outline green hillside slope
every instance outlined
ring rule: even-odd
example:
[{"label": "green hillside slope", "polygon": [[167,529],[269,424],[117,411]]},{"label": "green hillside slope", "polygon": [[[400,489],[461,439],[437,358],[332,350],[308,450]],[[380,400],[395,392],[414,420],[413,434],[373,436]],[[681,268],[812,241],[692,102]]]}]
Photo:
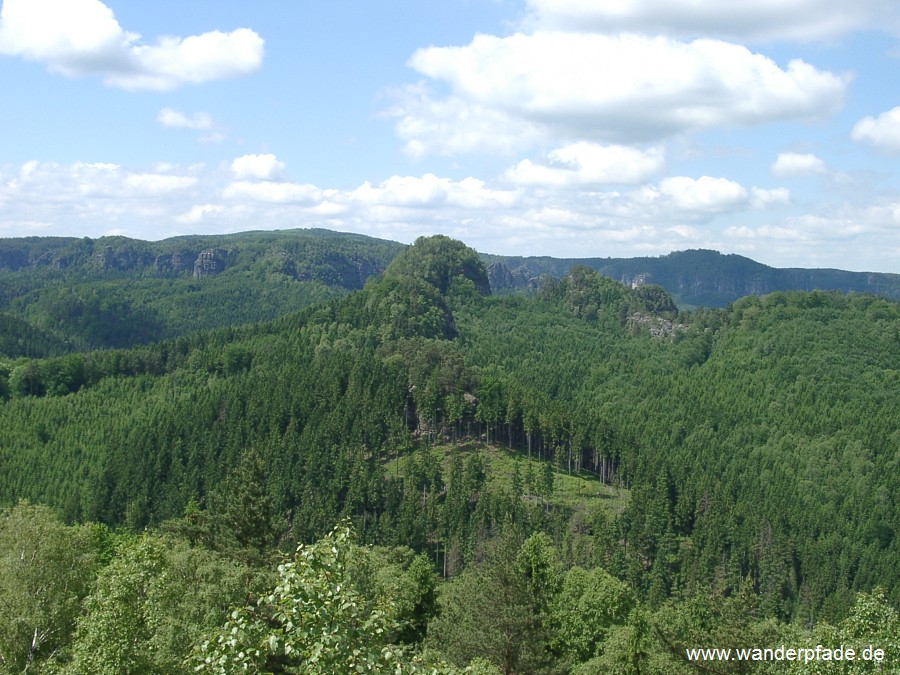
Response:
[{"label": "green hillside slope", "polygon": [[485,296],[484,273],[471,253],[439,238],[417,243],[359,293],[272,323],[164,342],[139,350],[67,356],[8,365],[4,388],[11,398],[3,405],[1,492],[10,504],[20,497],[54,504],[72,517],[140,527],[179,515],[190,500],[216,500],[243,453],[260,453],[271,472],[267,488],[297,537],[316,537],[344,512],[360,517],[366,537],[425,543],[439,536],[418,511],[403,525],[404,481],[386,479],[377,465],[425,440],[473,434],[552,464],[555,471],[591,470],[602,482],[617,482],[641,494],[619,524],[629,542],[609,563],[643,592],[664,597],[677,588],[750,575],[770,590],[769,609],[781,617],[838,607],[845,590],[881,585],[896,589],[898,515],[890,496],[897,488],[898,305],[871,297],[797,293],[745,299],[728,310],[677,316],[666,296],[625,288],[583,267],[534,298]]}]

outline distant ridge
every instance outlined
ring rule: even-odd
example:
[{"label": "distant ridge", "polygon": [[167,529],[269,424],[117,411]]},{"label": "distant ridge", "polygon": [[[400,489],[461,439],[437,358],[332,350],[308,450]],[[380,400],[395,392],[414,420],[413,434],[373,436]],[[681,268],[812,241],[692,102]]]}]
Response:
[{"label": "distant ridge", "polygon": [[[66,237],[32,237],[0,239],[0,274],[10,281],[10,273],[40,274],[31,287],[40,287],[55,278],[82,283],[104,279],[193,278],[197,280],[220,275],[253,272],[324,284],[342,292],[361,288],[368,278],[381,272],[405,246],[389,240],[322,229],[269,230],[220,235],[187,235],[151,242],[121,237],[82,238]],[[580,258],[526,257],[480,254],[488,270],[491,288],[498,293],[537,287],[542,276],[564,277],[575,265],[584,265],[630,287],[656,283],[671,294],[680,308],[723,307],[744,296],[783,291],[825,290],[872,294],[900,301],[900,274],[846,271],[835,269],[773,268],[737,254],[722,254],[714,250],[692,249],[655,257],[619,258]],[[0,312],[23,288],[0,290]]]},{"label": "distant ridge", "polygon": [[571,259],[544,257],[516,257],[482,254],[493,289],[500,291],[535,286],[542,275],[562,277],[574,266],[581,265],[594,269],[628,286],[658,284],[672,295],[680,308],[709,307],[723,307],[743,296],[762,295],[777,291],[801,291],[824,290],[873,294],[900,301],[900,274],[855,272],[833,269],[775,268],[736,254],[722,254],[714,250],[696,249],[670,253],[661,257]]},{"label": "distant ridge", "polygon": [[96,238],[34,237],[0,240],[0,353],[9,357],[51,355],[60,351],[126,347],[154,342],[196,332],[271,320],[362,288],[368,279],[381,273],[405,245],[361,235],[321,230],[300,229],[287,231],[262,231],[220,235],[190,235],[149,242],[118,236]]}]

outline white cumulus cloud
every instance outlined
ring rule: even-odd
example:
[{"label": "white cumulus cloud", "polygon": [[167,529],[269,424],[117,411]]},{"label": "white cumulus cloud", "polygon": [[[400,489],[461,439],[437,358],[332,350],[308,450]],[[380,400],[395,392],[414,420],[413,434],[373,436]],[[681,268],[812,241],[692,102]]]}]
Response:
[{"label": "white cumulus cloud", "polygon": [[285,163],[281,161],[273,154],[254,154],[238,157],[231,162],[231,169],[236,179],[254,179],[265,180],[277,178],[284,174]]},{"label": "white cumulus cloud", "polygon": [[203,112],[197,112],[190,116],[170,108],[162,108],[157,115],[157,121],[163,126],[169,128],[181,128],[197,130],[212,130],[215,125],[213,118],[209,113]]},{"label": "white cumulus cloud", "polygon": [[714,213],[731,211],[747,203],[749,196],[747,189],[737,182],[728,179],[703,176],[697,179],[681,176],[663,179],[660,183],[659,191],[664,195],[670,198],[677,208],[683,211],[703,213]]},{"label": "white cumulus cloud", "polygon": [[261,66],[264,50],[264,40],[247,27],[228,32],[216,30],[188,37],[161,37],[153,44],[142,43],[140,34],[123,30],[111,9],[99,0],[4,0],[0,16],[0,53],[45,63],[51,71],[68,76],[100,75],[108,85],[130,90],[172,90],[184,85],[244,75],[256,70]]},{"label": "white cumulus cloud", "polygon": [[883,151],[895,154],[900,153],[900,105],[881,114],[877,117],[868,116],[858,121],[852,129],[851,136],[855,141],[868,142]]},{"label": "white cumulus cloud", "polygon": [[418,87],[390,112],[398,118],[397,132],[412,153],[494,150],[508,144],[518,148],[542,138],[580,139],[598,142],[628,142],[654,140],[693,129],[756,125],[780,120],[819,118],[840,108],[849,79],[794,59],[783,69],[769,58],[737,44],[707,39],[683,42],[663,37],[647,37],[633,34],[612,36],[581,33],[539,32],[502,37],[479,35],[463,47],[431,47],[419,50],[410,58],[410,66],[433,81],[449,84],[451,94],[439,98]]},{"label": "white cumulus cloud", "polygon": [[810,153],[795,153],[788,152],[784,153],[780,153],[770,169],[772,174],[778,177],[792,177],[801,176],[820,175],[828,173],[827,167],[824,161],[815,155]]},{"label": "white cumulus cloud", "polygon": [[512,183],[524,185],[573,186],[612,184],[638,184],[665,169],[665,154],[659,146],[644,151],[634,147],[618,145],[604,145],[582,141],[560,147],[547,154],[547,163],[538,163],[526,158],[504,173],[504,178]]}]

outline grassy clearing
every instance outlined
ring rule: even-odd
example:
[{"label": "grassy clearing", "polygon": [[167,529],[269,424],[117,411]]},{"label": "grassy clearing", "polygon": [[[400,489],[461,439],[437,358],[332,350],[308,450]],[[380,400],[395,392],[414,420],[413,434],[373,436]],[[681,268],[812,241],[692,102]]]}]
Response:
[{"label": "grassy clearing", "polygon": [[[493,491],[512,491],[515,469],[518,464],[519,477],[523,488],[522,499],[529,502],[572,511],[584,508],[601,508],[611,516],[616,516],[624,510],[630,496],[628,490],[610,485],[603,485],[594,474],[584,470],[570,475],[554,466],[552,491],[547,496],[545,491],[547,463],[528,458],[517,451],[512,451],[500,446],[489,446],[482,443],[467,442],[455,444],[442,444],[433,446],[432,451],[439,454],[443,459],[442,473],[446,481],[449,475],[453,453],[462,453],[464,457],[476,453],[481,458],[489,488]],[[404,475],[404,466],[411,460],[408,456],[393,459],[387,463],[386,470],[391,476]]]}]

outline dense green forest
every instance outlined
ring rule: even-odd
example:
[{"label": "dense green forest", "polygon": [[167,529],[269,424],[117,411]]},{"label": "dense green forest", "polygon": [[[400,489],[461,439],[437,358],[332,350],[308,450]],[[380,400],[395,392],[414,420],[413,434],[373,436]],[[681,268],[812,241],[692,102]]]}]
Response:
[{"label": "dense green forest", "polygon": [[[603,673],[776,672],[900,672],[900,417],[900,303],[870,295],[796,291],[746,297],[725,308],[680,312],[669,294],[655,285],[624,286],[584,266],[559,279],[545,278],[532,295],[492,295],[487,270],[477,253],[445,237],[431,237],[401,251],[360,289],[291,297],[268,318],[248,312],[240,321],[203,324],[212,330],[147,334],[146,344],[120,349],[84,349],[116,341],[83,342],[90,333],[78,320],[46,322],[49,296],[63,308],[75,305],[67,287],[4,290],[18,313],[5,320],[0,379],[0,667],[11,673],[344,672]],[[839,646],[884,649],[883,660],[831,661],[690,660],[687,649]],[[170,296],[139,280],[105,279],[108,316],[128,316],[111,298],[178,326],[183,279],[161,276]],[[236,299],[245,277],[232,276]]]},{"label": "dense green forest", "polygon": [[230,235],[177,237],[158,242],[146,242],[123,237],[83,238],[29,238],[0,241],[0,329],[13,320],[20,322],[13,333],[3,329],[0,353],[10,356],[43,356],[68,351],[136,346],[200,331],[268,320],[361,288],[367,279],[380,272],[403,247],[393,242],[320,230],[301,230],[285,232],[252,232]]},{"label": "dense green forest", "polygon": [[[150,242],[115,236],[96,238],[31,237],[0,240],[0,355],[37,357],[76,351],[137,346],[196,332],[271,320],[362,288],[366,281],[382,271],[404,247],[396,242],[319,229],[247,232],[227,235],[185,236]],[[869,293],[900,300],[900,274],[772,268],[740,256],[697,250],[677,252],[657,258],[614,259],[610,258],[562,259],[543,257],[526,258],[481,254],[493,293],[534,293],[547,277],[564,278],[573,267],[585,266],[630,287],[663,286],[679,308],[722,307],[746,295],[761,295],[780,290],[832,290]]]}]

